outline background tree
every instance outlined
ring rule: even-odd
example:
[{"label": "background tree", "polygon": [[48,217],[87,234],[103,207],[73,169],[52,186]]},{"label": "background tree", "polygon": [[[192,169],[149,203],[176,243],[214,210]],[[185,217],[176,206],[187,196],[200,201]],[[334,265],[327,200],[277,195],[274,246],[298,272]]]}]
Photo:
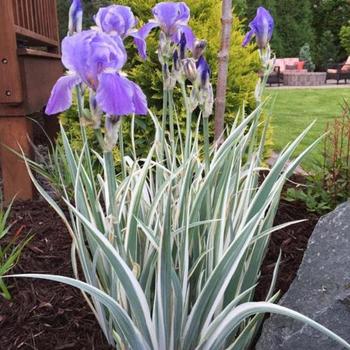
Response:
[{"label": "background tree", "polygon": [[340,40],[342,48],[344,49],[347,55],[350,55],[350,25],[343,25],[340,31]]},{"label": "background tree", "polygon": [[337,60],[336,58],[338,54],[339,48],[336,44],[336,37],[330,30],[326,30],[320,37],[313,55],[315,64],[318,70],[326,70],[328,63],[333,63]]},{"label": "background tree", "polygon": [[[347,56],[345,49],[341,45],[339,34],[342,26],[347,25],[350,17],[350,2],[347,0],[311,0],[313,9],[313,21],[312,25],[314,29],[315,36],[315,40],[317,44],[316,50],[315,61],[318,69],[324,67],[325,63],[324,59],[331,60],[337,62],[341,62],[345,60]],[[332,50],[329,55],[323,56],[322,44]],[[327,39],[331,40],[327,44]]]}]

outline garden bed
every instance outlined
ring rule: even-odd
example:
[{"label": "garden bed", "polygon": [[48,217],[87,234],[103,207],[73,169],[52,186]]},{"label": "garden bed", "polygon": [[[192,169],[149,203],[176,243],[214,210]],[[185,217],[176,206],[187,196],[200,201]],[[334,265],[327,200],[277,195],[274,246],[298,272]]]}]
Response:
[{"label": "garden bed", "polygon": [[[58,350],[69,349],[89,350],[94,349],[99,350],[110,349],[106,342],[104,337],[95,318],[79,290],[59,283],[26,279],[8,280],[13,298],[10,302],[0,299],[0,347],[7,350],[18,349]],[[10,222],[15,222],[11,234],[13,234],[22,228],[21,235],[33,234],[33,238],[23,251],[19,262],[12,272],[17,273],[32,272],[58,274],[68,276],[73,276],[70,259],[70,251],[71,239],[63,223],[53,210],[43,201],[19,203],[13,206]]]},{"label": "garden bed", "polygon": [[[68,349],[86,350],[95,349],[100,350],[109,349],[97,322],[82,296],[79,290],[57,283],[24,279],[9,280],[13,298],[10,302],[0,299],[0,340],[1,348],[6,350],[19,349],[57,350]],[[15,222],[11,235],[21,230],[21,235],[33,234],[33,238],[23,252],[19,262],[12,273],[35,272],[57,274],[72,276],[72,272],[70,260],[70,237],[59,217],[42,201],[20,203],[14,205],[10,222]],[[295,202],[291,203],[282,200],[276,219],[276,224],[302,219],[308,219],[308,221],[286,228],[273,234],[268,252],[263,265],[261,278],[256,293],[256,300],[263,298],[269,287],[274,267],[281,247],[283,252],[277,286],[283,293],[288,289],[296,274],[309,238],[318,219],[316,215],[308,213],[303,203]]]}]

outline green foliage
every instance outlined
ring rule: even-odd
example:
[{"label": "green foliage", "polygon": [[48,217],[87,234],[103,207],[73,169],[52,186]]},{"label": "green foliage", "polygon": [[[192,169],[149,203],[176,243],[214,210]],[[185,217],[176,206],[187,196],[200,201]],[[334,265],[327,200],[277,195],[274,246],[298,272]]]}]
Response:
[{"label": "green foliage", "polygon": [[287,191],[285,199],[291,202],[296,201],[300,201],[304,202],[309,212],[316,213],[321,215],[325,214],[333,209],[330,205],[331,199],[329,193],[325,191],[323,185],[318,181],[313,178],[313,181],[308,181],[305,189],[289,188]]},{"label": "green foliage", "polygon": [[311,72],[315,70],[315,65],[312,60],[310,49],[310,45],[307,43],[305,43],[301,48],[299,54],[299,58],[300,60],[305,62],[304,68]]},{"label": "green foliage", "polygon": [[62,218],[74,239],[75,256],[79,257],[86,282],[79,280],[77,259],[72,260],[77,279],[53,275],[28,274],[21,277],[46,279],[74,286],[85,293],[109,343],[117,349],[187,350],[192,349],[224,349],[240,350],[249,348],[263,320],[263,313],[277,313],[302,321],[350,349],[350,345],[326,328],[299,313],[274,304],[278,297],[274,290],[279,260],[273,273],[272,283],[265,301],[254,302],[254,291],[259,279],[261,265],[272,233],[291,223],[274,228],[273,224],[283,186],[303,158],[315,143],[294,160],[290,160],[295,149],[311,127],[307,128],[293,143],[286,147],[262,183],[258,182],[262,142],[257,146],[255,135],[261,116],[261,109],[257,109],[248,116],[243,115],[219,149],[212,145],[207,163],[198,157],[198,144],[190,142],[190,155],[176,158],[165,136],[166,132],[152,115],[157,133],[146,159],[129,159],[123,173],[115,176],[111,154],[105,153],[99,157],[103,171],[91,174],[90,151],[88,147],[75,154],[63,130],[62,134],[65,162],[74,187],[74,198],[67,197],[67,190],[62,195],[69,208],[67,214],[29,173],[38,190]]},{"label": "green foliage", "polygon": [[314,54],[315,62],[316,67],[320,70],[325,71],[328,63],[336,62],[337,58],[337,51],[338,49],[335,43],[335,38],[333,34],[330,30],[326,30],[321,36],[319,42],[316,47],[316,50]]},{"label": "green foliage", "polygon": [[[11,299],[11,295],[2,277],[8,273],[14,266],[18,260],[20,256],[21,252],[25,245],[29,242],[30,238],[23,240],[20,244],[16,243],[18,234],[9,242],[4,243],[5,237],[8,233],[12,225],[7,224],[12,204],[11,203],[5,211],[1,207],[0,214],[0,295],[9,301]],[[20,234],[20,231],[17,233]]]},{"label": "green foliage", "polygon": [[323,148],[323,161],[317,172],[307,177],[307,182],[305,188],[289,190],[286,197],[290,200],[300,200],[304,201],[308,209],[312,212],[316,212],[320,214],[324,214],[334,209],[340,204],[346,201],[350,198],[350,105],[344,100],[343,109],[343,113],[341,117],[336,119],[328,125],[327,130],[328,134],[325,138]]},{"label": "green foliage", "polygon": [[[341,62],[345,60],[347,54],[341,45],[339,35],[342,26],[347,25],[349,20],[350,6],[350,2],[347,0],[312,0],[313,12],[313,21],[312,25],[315,35],[315,41],[321,48],[321,41],[327,45],[331,50],[333,62]],[[325,63],[322,59],[322,50],[316,50],[315,62],[317,63],[317,68],[322,68]],[[326,44],[326,40],[323,39],[327,30],[333,35],[328,37],[331,41]],[[318,56],[320,52],[321,56]]]},{"label": "green foliage", "polygon": [[350,25],[345,25],[347,26],[342,26],[342,27],[339,34],[340,38],[341,45],[348,55],[350,55]]}]

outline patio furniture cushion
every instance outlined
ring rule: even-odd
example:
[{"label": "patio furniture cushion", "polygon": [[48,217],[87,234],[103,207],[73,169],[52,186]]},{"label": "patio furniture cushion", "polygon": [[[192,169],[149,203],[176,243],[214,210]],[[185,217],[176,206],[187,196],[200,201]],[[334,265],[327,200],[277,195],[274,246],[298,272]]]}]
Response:
[{"label": "patio furniture cushion", "polygon": [[289,66],[296,65],[299,61],[299,59],[297,58],[280,58],[275,60],[275,66],[279,66],[280,67],[280,71],[283,72],[288,68],[286,68],[287,64]]},{"label": "patio furniture cushion", "polygon": [[297,69],[297,65],[295,64],[291,65],[287,65],[285,66],[285,70],[296,70]]},{"label": "patio furniture cushion", "polygon": [[337,69],[327,69],[327,73],[335,74],[339,71]]},{"label": "patio furniture cushion", "polygon": [[305,62],[303,61],[299,61],[297,64],[297,70],[299,71],[303,70]]},{"label": "patio furniture cushion", "polygon": [[344,64],[341,69],[342,72],[350,72],[350,64]]},{"label": "patio furniture cushion", "polygon": [[350,72],[350,56],[349,56],[342,67],[341,66],[341,71],[344,72]]}]

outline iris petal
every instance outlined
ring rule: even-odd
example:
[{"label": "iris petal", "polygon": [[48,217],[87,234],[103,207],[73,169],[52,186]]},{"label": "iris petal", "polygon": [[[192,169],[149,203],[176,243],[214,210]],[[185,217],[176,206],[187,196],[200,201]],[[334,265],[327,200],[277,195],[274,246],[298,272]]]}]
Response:
[{"label": "iris petal", "polygon": [[189,26],[183,25],[182,25],[178,27],[180,32],[183,33],[184,33],[186,40],[186,47],[191,50],[193,49],[194,43],[196,39],[194,34]]},{"label": "iris petal", "polygon": [[125,115],[129,115],[135,113],[134,98],[135,92],[135,88],[129,80],[123,77],[118,74],[106,73],[101,73],[99,80],[99,86],[97,90],[96,98],[97,102],[102,110],[107,114],[120,116]]},{"label": "iris petal", "polygon": [[136,45],[140,57],[145,60],[147,57],[147,47],[145,39],[138,33],[140,32],[136,32],[134,33],[130,33],[130,36],[134,38],[134,39],[135,47]]},{"label": "iris petal", "polygon": [[84,31],[78,34],[64,38],[62,42],[62,62],[65,67],[69,70],[78,72],[84,70],[85,65],[86,63],[86,59],[82,60],[82,57],[86,58],[89,54],[89,47],[88,43],[91,38],[91,31]]},{"label": "iris petal", "polygon": [[56,114],[62,112],[66,110],[71,106],[72,102],[72,91],[73,87],[80,83],[81,79],[76,75],[67,75],[69,76],[64,76],[59,79],[56,83],[52,90],[51,95],[46,108],[45,112],[47,115],[51,115]]},{"label": "iris petal", "polygon": [[102,73],[100,76],[99,85],[96,96],[97,103],[105,113],[118,116],[134,114],[145,115],[147,114],[147,104],[146,97],[138,85],[118,74]]},{"label": "iris petal", "polygon": [[151,31],[153,29],[160,26],[159,25],[157,22],[153,21],[150,21],[144,25],[138,32],[139,36],[143,38],[143,39],[147,38],[147,37]]},{"label": "iris petal", "polygon": [[190,18],[190,10],[188,6],[183,2],[179,2],[181,3],[178,3],[179,14],[177,20],[182,22],[185,24],[187,24]]},{"label": "iris petal", "polygon": [[151,21],[142,26],[141,28],[137,33],[129,34],[134,37],[134,41],[140,55],[142,59],[146,59],[147,55],[147,51],[146,42],[145,40],[151,31],[153,29],[159,26],[158,22]]},{"label": "iris petal", "polygon": [[266,47],[268,43],[271,39],[274,27],[274,22],[273,18],[269,12],[263,7],[258,7],[256,17],[248,24],[251,29],[250,33],[248,33],[243,43],[243,46],[247,45],[247,44],[251,39],[254,34],[255,34],[258,47],[262,49]]},{"label": "iris petal", "polygon": [[177,3],[169,2],[164,2],[157,4],[153,9],[153,14],[156,19],[162,28],[167,34],[171,34],[171,31],[175,23],[179,16],[180,15],[181,15],[179,7]]},{"label": "iris petal", "polygon": [[123,37],[127,36],[129,30],[136,26],[136,20],[129,6],[115,5],[111,5],[111,6],[100,8],[98,12],[94,18],[96,25],[101,28],[104,32],[109,33],[114,32]]},{"label": "iris petal", "polygon": [[140,87],[136,84],[130,81],[130,83],[133,89],[133,99],[134,109],[134,113],[140,115],[147,115],[148,113],[147,100],[145,95],[142,91]]},{"label": "iris petal", "polygon": [[254,30],[250,30],[245,36],[244,40],[243,41],[242,46],[245,47],[250,43],[254,35]]}]

